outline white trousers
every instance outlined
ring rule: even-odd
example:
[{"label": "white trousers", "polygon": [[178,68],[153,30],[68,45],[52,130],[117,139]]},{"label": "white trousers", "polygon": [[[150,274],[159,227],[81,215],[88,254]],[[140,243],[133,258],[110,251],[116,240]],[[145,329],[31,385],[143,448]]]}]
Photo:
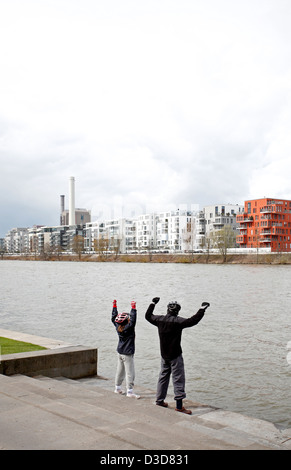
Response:
[{"label": "white trousers", "polygon": [[116,387],[120,387],[124,379],[125,379],[126,383],[127,391],[132,390],[134,386],[135,373],[134,360],[134,355],[126,355],[118,354],[117,370],[116,372],[115,383]]}]

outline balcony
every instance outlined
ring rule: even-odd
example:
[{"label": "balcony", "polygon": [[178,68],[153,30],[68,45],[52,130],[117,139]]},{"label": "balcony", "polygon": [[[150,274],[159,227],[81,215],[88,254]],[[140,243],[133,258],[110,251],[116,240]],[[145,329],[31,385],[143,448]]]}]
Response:
[{"label": "balcony", "polygon": [[268,206],[264,207],[260,209],[260,213],[275,213],[276,211],[276,207],[274,206]]},{"label": "balcony", "polygon": [[237,223],[243,224],[248,223],[252,223],[253,221],[253,216],[248,214],[243,214],[243,216],[237,216]]}]

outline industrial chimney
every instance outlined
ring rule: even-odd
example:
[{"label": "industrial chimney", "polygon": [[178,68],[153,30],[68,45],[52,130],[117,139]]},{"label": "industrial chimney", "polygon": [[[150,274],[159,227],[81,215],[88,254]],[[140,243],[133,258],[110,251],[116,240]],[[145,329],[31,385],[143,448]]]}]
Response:
[{"label": "industrial chimney", "polygon": [[69,184],[69,225],[71,226],[76,224],[75,215],[75,179],[74,177],[70,177]]},{"label": "industrial chimney", "polygon": [[62,195],[60,197],[60,225],[63,225],[63,217],[64,213],[63,215],[65,208],[65,197],[66,196]]}]

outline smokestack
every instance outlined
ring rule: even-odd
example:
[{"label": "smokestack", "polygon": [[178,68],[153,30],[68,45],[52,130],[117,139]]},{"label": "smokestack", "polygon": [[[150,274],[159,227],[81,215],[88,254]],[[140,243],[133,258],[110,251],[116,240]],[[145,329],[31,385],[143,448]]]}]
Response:
[{"label": "smokestack", "polygon": [[71,226],[76,224],[75,217],[75,179],[74,177],[70,177],[69,193],[69,225]]},{"label": "smokestack", "polygon": [[60,225],[63,225],[63,213],[65,209],[65,197],[66,196],[62,195],[60,197]]}]

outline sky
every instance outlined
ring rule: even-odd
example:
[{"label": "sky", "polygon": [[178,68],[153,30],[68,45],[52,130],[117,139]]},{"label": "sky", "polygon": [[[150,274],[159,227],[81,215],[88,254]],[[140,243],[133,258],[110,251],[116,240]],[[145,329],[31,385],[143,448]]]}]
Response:
[{"label": "sky", "polygon": [[146,212],[171,210],[217,204],[243,204],[245,200],[266,197],[291,199],[290,175],[291,171],[291,0],[0,0],[0,238],[12,228],[39,225],[59,225],[60,195],[65,194],[65,206],[69,208],[69,178],[74,175],[76,183],[76,207],[91,210],[92,220],[136,216]]}]

